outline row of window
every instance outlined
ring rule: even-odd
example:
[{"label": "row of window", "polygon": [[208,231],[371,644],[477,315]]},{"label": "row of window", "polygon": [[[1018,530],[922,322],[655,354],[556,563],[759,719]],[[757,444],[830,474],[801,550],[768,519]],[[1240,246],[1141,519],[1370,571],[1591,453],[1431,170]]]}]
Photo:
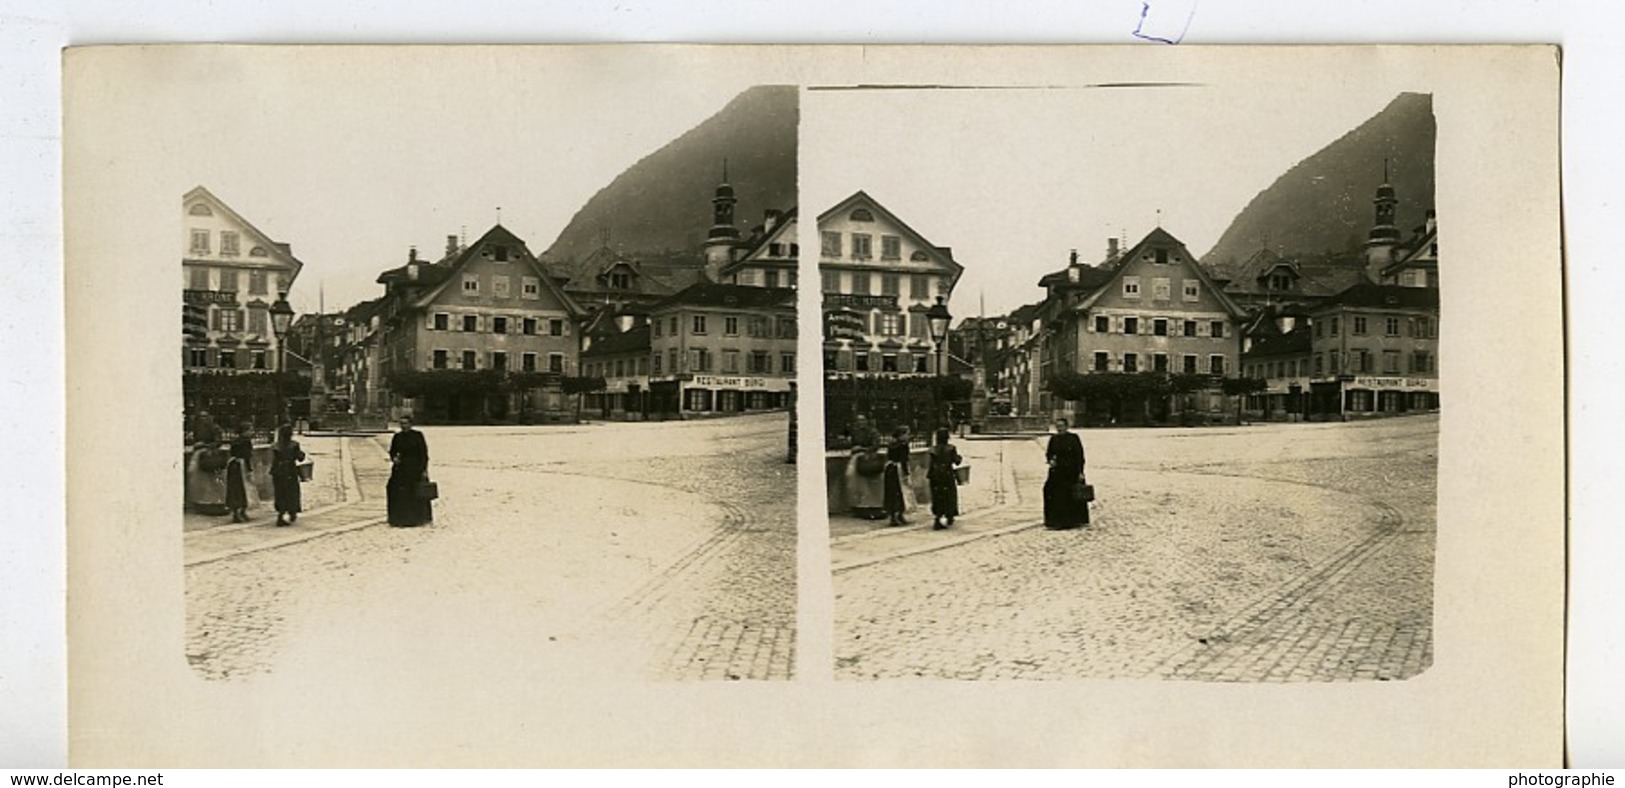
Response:
[{"label": "row of window", "polygon": [[[487,354],[485,368],[495,371],[509,371],[509,353],[502,351],[491,351]],[[465,349],[460,352],[458,369],[467,370],[479,370],[480,355],[478,351]],[[451,351],[444,349],[435,349],[432,353],[432,368],[438,370],[451,369],[453,357]],[[562,373],[567,371],[565,355],[561,353],[548,353],[547,358],[547,372]],[[534,372],[541,371],[538,366],[539,354],[530,352],[520,354],[520,372]]]},{"label": "row of window", "polygon": [[[226,292],[240,292],[245,277],[249,295],[269,296],[272,292],[277,292],[278,280],[272,273],[262,269],[241,270],[234,268],[226,268],[212,269],[206,266],[188,266],[188,289],[204,291],[215,290]],[[218,287],[211,287],[211,275],[217,271]]]},{"label": "row of window", "polygon": [[[1164,353],[1149,354],[1150,368],[1142,367],[1145,357],[1141,354],[1130,352],[1123,352],[1119,358],[1114,359],[1109,351],[1096,351],[1093,355],[1093,371],[1100,372],[1119,371],[1129,373],[1148,371],[1167,373],[1171,372],[1169,355]],[[1181,357],[1180,372],[1187,374],[1201,374],[1224,375],[1226,368],[1226,356],[1216,354],[1208,356],[1206,370],[1202,369],[1200,356],[1193,354],[1186,354]]]},{"label": "row of window", "polygon": [[[490,275],[490,293],[495,298],[512,298],[511,277],[506,275]],[[464,274],[462,280],[462,291],[465,296],[477,297],[481,295],[483,277],[479,274]],[[540,278],[525,276],[521,278],[521,298],[529,300],[538,300],[540,296]]]},{"label": "row of window", "polygon": [[[775,373],[774,355],[766,351],[752,351],[747,354],[731,349],[721,351],[721,370],[714,370],[715,356],[708,348],[691,348],[687,357],[689,365],[686,371],[694,373],[708,373],[716,371],[725,374],[751,374],[766,375]],[[664,354],[656,352],[650,356],[584,364],[585,374],[591,377],[616,378],[633,376],[675,374],[683,370],[679,369],[681,356],[677,348],[671,348]],[[790,375],[795,374],[795,355],[791,353],[779,353],[777,369],[779,374]],[[743,359],[744,369],[739,365]]]},{"label": "row of window", "polygon": [[[741,320],[740,316],[696,314],[690,316],[689,326],[691,335],[706,336],[719,326],[724,337],[740,336],[741,325],[745,328],[746,336],[756,338],[767,338],[793,339],[797,336],[795,319],[791,318],[750,315]],[[674,338],[680,336],[680,320],[674,315],[664,320],[657,319],[651,322],[652,336],[658,338],[668,335]]]},{"label": "row of window", "polygon": [[1273,361],[1247,365],[1246,374],[1251,377],[1264,379],[1311,376],[1320,376],[1330,374],[1431,374],[1436,372],[1436,359],[1430,351],[1417,350],[1407,355],[1397,350],[1381,350],[1380,369],[1377,354],[1362,348],[1354,348],[1345,355],[1336,350],[1314,354],[1312,358]]},{"label": "row of window", "polygon": [[[903,274],[884,272],[878,274],[878,293],[874,288],[876,284],[875,272],[865,271],[844,272],[850,283],[850,289],[842,289],[843,271],[825,270],[821,272],[823,293],[846,293],[858,295],[877,295],[902,296]],[[908,275],[909,288],[908,297],[915,301],[926,301],[932,297],[931,276],[922,274]],[[947,294],[952,287],[949,278],[941,277],[937,294]]]},{"label": "row of window", "polygon": [[[212,234],[208,229],[190,229],[189,254],[196,256],[205,256],[211,254]],[[219,256],[240,256],[240,234],[235,231],[226,230],[220,232]],[[251,257],[268,257],[268,252],[263,247],[255,246],[248,251]]]},{"label": "row of window", "polygon": [[1096,315],[1091,326],[1094,333],[1119,333],[1127,335],[1180,336],[1195,337],[1224,338],[1228,331],[1226,321],[1220,320],[1201,321],[1197,320],[1181,320],[1165,318],[1142,318],[1135,316]]},{"label": "row of window", "polygon": [[452,315],[448,313],[434,313],[429,328],[438,331],[457,331],[475,333],[486,331],[495,334],[547,335],[557,337],[569,335],[569,323],[562,318],[540,319],[532,317],[515,317],[500,315],[491,316],[475,314]]},{"label": "row of window", "polygon": [[[1348,317],[1348,331],[1351,336],[1369,336],[1376,319],[1381,321],[1382,335],[1386,337],[1400,337],[1402,328],[1406,337],[1424,339],[1432,339],[1437,337],[1437,323],[1433,318],[1426,316],[1403,318],[1396,316],[1387,316],[1375,319],[1362,315],[1353,315]],[[1328,319],[1314,322],[1314,334],[1316,338],[1337,337],[1344,327],[1342,316],[1334,315]]]},{"label": "row of window", "polygon": [[[821,255],[827,259],[839,259],[843,257],[846,237],[839,231],[822,231],[821,236]],[[850,233],[850,258],[856,260],[873,259],[873,235],[868,233]],[[880,260],[901,260],[901,240],[899,236],[882,234],[880,238]],[[916,253],[915,259],[923,259],[923,253]]]},{"label": "row of window", "polygon": [[[1172,301],[1172,279],[1167,277],[1152,277],[1151,282],[1151,298],[1155,301]],[[1125,298],[1138,299],[1142,297],[1142,278],[1138,276],[1124,276],[1122,280],[1122,293]],[[1181,299],[1185,302],[1196,302],[1200,300],[1200,280],[1187,278],[1181,280]]]},{"label": "row of window", "polygon": [[745,268],[740,270],[736,277],[736,284],[748,286],[762,286],[771,288],[784,287],[795,288],[798,284],[798,276],[796,271],[792,270],[785,271],[783,277],[778,269],[768,269],[762,270],[751,268]]},{"label": "row of window", "polygon": [[897,373],[908,372],[926,374],[931,371],[931,356],[923,353],[908,354],[888,352],[874,353],[866,351],[847,352],[830,349],[825,351],[824,356],[825,369],[847,372],[888,372]]},{"label": "row of window", "polygon": [[251,349],[243,351],[233,348],[207,348],[195,347],[187,349],[187,366],[193,368],[240,369],[249,370],[270,370],[268,352],[262,349]]}]

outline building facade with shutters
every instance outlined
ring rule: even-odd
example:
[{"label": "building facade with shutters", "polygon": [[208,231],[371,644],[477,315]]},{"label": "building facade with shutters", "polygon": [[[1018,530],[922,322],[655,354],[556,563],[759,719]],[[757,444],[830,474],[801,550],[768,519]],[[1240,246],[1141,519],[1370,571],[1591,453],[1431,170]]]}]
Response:
[{"label": "building facade with shutters", "polygon": [[[522,240],[499,224],[465,247],[449,250],[445,258],[432,263],[417,259],[415,248],[404,266],[383,272],[377,280],[386,287],[386,296],[374,313],[379,319],[377,377],[395,414],[405,411],[427,421],[506,421],[522,418],[557,421],[573,417],[573,409],[561,391],[562,377],[577,375],[579,353],[577,324],[583,310],[541,266]],[[546,382],[531,390],[440,392],[409,397],[390,381],[398,373],[489,372],[488,379],[534,372]]]},{"label": "building facade with shutters", "polygon": [[1436,288],[1363,283],[1347,290],[1310,312],[1310,418],[1345,418],[1431,411],[1439,408],[1438,363],[1439,292]]},{"label": "building facade with shutters", "polygon": [[1179,240],[1158,227],[1132,248],[1092,272],[1088,282],[1094,286],[1064,313],[1062,328],[1076,351],[1071,360],[1075,372],[1151,372],[1224,376],[1237,374],[1240,344],[1236,328],[1244,312],[1214,282]]},{"label": "building facade with shutters", "polygon": [[795,290],[786,287],[774,288],[727,284],[701,283],[690,286],[649,310],[648,388],[651,413],[666,417],[730,414],[790,407],[797,366],[796,350],[797,338]]},{"label": "building facade with shutters", "polygon": [[265,372],[278,370],[280,345],[272,325],[269,309],[276,300],[291,289],[304,264],[292,255],[290,245],[272,240],[201,185],[184,194],[182,217],[182,295],[190,329],[183,335],[182,362],[186,371],[218,373]]},{"label": "building facade with shutters", "polygon": [[819,264],[824,331],[823,362],[826,377],[873,376],[895,377],[935,375],[936,354],[925,312],[940,298],[946,303],[964,267],[953,258],[951,249],[931,243],[870,196],[860,190],[823,213],[817,220],[820,242]]}]

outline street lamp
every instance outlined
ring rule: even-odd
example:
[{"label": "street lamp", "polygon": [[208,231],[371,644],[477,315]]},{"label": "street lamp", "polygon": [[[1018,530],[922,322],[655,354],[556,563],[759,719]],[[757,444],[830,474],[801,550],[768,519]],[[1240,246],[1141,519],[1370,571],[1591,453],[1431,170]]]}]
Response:
[{"label": "street lamp", "polygon": [[943,296],[938,296],[935,304],[926,311],[930,334],[935,344],[937,360],[937,367],[936,374],[940,376],[945,374],[945,369],[943,363],[944,344],[947,338],[952,316],[948,310]]},{"label": "street lamp", "polygon": [[286,405],[281,387],[286,384],[286,361],[287,355],[286,338],[295,312],[286,299],[286,292],[280,292],[278,298],[269,308],[273,332],[277,340],[278,350],[277,369],[280,379],[277,386],[279,405],[278,418],[286,418]]}]

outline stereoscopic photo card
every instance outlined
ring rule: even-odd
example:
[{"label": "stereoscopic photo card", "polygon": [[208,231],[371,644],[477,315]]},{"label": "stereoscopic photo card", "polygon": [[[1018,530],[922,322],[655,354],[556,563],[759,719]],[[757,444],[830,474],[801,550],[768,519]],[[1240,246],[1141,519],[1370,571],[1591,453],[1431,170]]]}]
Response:
[{"label": "stereoscopic photo card", "polygon": [[186,766],[1487,766],[1561,763],[1564,584],[1562,258],[1558,177],[1558,58],[1552,47],[150,46],[72,48],[64,55],[71,739],[76,766],[153,762]]}]

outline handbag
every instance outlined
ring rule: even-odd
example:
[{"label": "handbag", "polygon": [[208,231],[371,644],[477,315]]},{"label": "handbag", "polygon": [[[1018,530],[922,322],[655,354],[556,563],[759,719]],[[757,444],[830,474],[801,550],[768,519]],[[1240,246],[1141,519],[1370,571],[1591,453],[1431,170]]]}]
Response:
[{"label": "handbag", "polygon": [[1077,502],[1086,504],[1095,501],[1095,491],[1093,485],[1079,480],[1074,489],[1074,497]]},{"label": "handbag", "polygon": [[438,485],[434,482],[426,479],[417,483],[414,491],[417,498],[426,501],[431,501],[438,498]]}]

